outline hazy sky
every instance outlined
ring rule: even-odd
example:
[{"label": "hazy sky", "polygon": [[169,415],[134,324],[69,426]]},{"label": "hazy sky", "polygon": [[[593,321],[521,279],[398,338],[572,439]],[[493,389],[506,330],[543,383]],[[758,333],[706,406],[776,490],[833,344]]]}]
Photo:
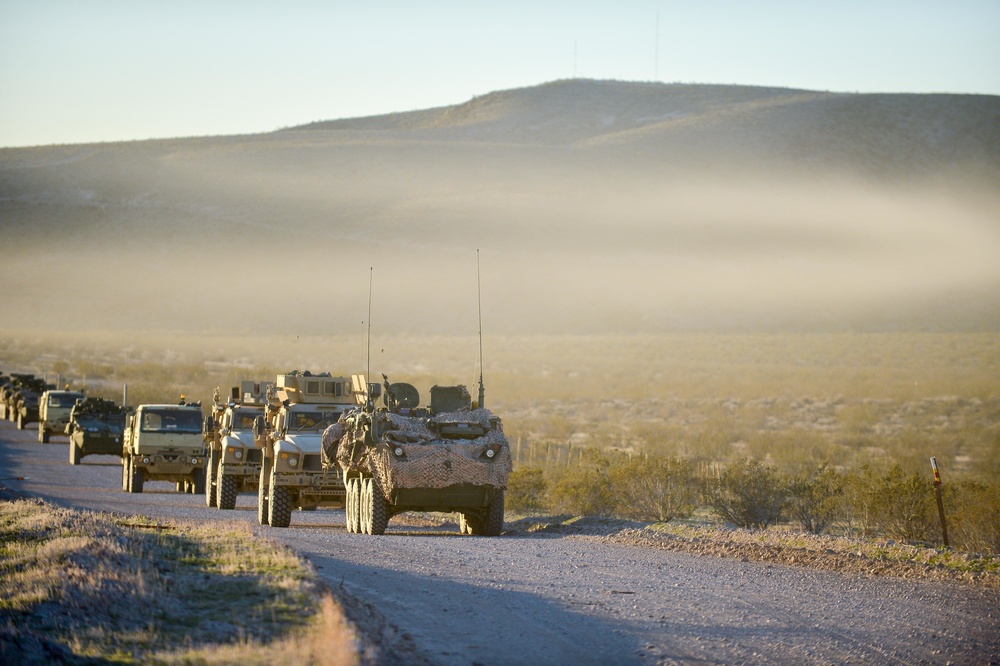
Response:
[{"label": "hazy sky", "polygon": [[0,147],[262,132],[314,121],[463,103],[475,95],[573,77],[667,82],[732,83],[853,92],[948,92],[1000,94],[1000,0],[698,0],[346,2],[311,0],[0,0]]}]

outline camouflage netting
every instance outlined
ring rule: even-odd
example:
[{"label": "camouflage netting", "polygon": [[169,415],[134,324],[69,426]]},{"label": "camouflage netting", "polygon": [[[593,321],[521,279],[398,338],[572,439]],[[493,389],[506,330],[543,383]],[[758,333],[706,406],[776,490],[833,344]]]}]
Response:
[{"label": "camouflage netting", "polygon": [[[461,484],[505,488],[512,466],[509,443],[499,427],[489,427],[493,415],[487,408],[440,414],[426,419],[409,417],[381,411],[378,416],[381,435],[377,446],[366,450],[362,445],[352,447],[352,442],[363,435],[359,427],[352,430],[352,416],[347,415],[324,433],[323,459],[325,465],[335,455],[337,464],[343,469],[353,469],[377,476],[386,492],[399,488],[441,488]],[[428,423],[440,425],[477,424],[488,430],[485,435],[469,439],[446,439],[433,432]],[[487,447],[500,447],[493,461],[482,457]],[[404,451],[402,460],[391,452],[398,446]],[[355,458],[351,459],[353,447]]]}]

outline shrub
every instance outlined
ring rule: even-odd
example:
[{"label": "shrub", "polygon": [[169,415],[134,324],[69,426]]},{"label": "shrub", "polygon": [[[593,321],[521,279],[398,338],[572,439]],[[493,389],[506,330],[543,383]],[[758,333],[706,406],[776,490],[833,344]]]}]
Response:
[{"label": "shrub", "polygon": [[964,550],[982,553],[1000,554],[1000,483],[987,484],[972,481],[943,486],[945,510],[951,546]]},{"label": "shrub", "polygon": [[762,529],[781,520],[788,501],[788,483],[775,468],[752,459],[740,459],[725,469],[714,483],[710,482],[708,489],[709,502],[716,514],[726,521],[741,527]]},{"label": "shrub", "polygon": [[612,466],[608,472],[615,506],[615,515],[625,518],[666,522],[675,517],[687,517],[693,512],[696,495],[692,463],[672,457],[653,456],[624,461]]},{"label": "shrub", "polygon": [[567,468],[550,486],[549,495],[549,508],[559,513],[571,513],[577,515],[610,516],[614,510],[613,494],[611,488],[608,471],[611,463],[606,455],[595,450],[588,450],[582,464],[578,467]]},{"label": "shrub", "polygon": [[510,475],[505,496],[505,505],[514,512],[528,512],[541,510],[545,508],[545,496],[548,488],[548,484],[541,469],[534,467],[522,467],[514,470]]},{"label": "shrub", "polygon": [[885,474],[879,475],[867,464],[847,480],[847,500],[848,514],[851,522],[859,527],[866,537],[877,531],[886,536],[909,541],[927,541],[934,532],[933,486],[931,480],[915,473],[908,477],[896,463]]},{"label": "shrub", "polygon": [[798,521],[807,532],[814,534],[821,534],[836,521],[842,512],[845,481],[844,477],[829,467],[828,463],[824,462],[792,481],[789,487],[789,512],[791,517]]}]

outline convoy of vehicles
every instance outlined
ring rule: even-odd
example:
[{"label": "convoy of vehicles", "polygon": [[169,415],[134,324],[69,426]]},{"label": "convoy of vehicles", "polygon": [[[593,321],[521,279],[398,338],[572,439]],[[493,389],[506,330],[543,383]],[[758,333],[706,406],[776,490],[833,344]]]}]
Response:
[{"label": "convoy of vehicles", "polygon": [[273,382],[258,382],[243,380],[241,386],[233,386],[227,400],[223,400],[217,387],[215,393],[209,431],[206,435],[208,458],[206,469],[205,494],[207,506],[228,510],[234,510],[238,494],[244,491],[258,491],[262,451],[254,437],[253,428],[257,417],[263,415],[267,391],[275,386]]}]

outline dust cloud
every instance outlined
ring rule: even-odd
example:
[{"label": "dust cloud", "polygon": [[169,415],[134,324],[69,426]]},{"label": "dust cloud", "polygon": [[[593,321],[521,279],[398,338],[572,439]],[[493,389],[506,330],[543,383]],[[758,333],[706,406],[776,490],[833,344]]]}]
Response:
[{"label": "dust cloud", "polygon": [[355,334],[365,330],[371,279],[372,326],[383,334],[475,334],[478,328],[477,248],[480,252],[483,326],[496,334],[577,333],[651,333],[673,331],[997,330],[1000,326],[1000,201],[992,171],[882,181],[853,174],[788,166],[686,169],[683,154],[664,164],[636,157],[629,150],[393,138],[371,133],[315,131],[241,137],[0,151],[0,309],[5,329]]}]

